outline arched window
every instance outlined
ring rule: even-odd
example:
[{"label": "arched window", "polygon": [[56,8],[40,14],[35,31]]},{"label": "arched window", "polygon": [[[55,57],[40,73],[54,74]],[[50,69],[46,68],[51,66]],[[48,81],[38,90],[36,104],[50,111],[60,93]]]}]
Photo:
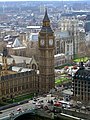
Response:
[{"label": "arched window", "polygon": [[36,69],[37,68],[35,64],[32,64],[32,69]]}]

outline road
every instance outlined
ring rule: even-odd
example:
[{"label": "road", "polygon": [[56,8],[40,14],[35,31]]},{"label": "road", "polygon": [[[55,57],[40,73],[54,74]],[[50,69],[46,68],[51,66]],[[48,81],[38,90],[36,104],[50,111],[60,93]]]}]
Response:
[{"label": "road", "polygon": [[0,120],[2,120],[2,119],[10,116],[10,113],[13,113],[14,115],[19,114],[20,111],[17,111],[18,108],[21,108],[23,112],[25,109],[32,109],[30,110],[35,109],[35,104],[29,103],[24,103],[26,104],[16,106],[5,110],[2,110],[2,114],[0,114]]},{"label": "road", "polygon": [[19,108],[21,108],[21,111],[24,112],[26,110],[32,110],[36,108],[36,103],[43,100],[43,104],[46,105],[47,104],[47,100],[49,100],[53,98],[54,97],[48,97],[50,96],[46,97],[42,97],[38,98],[39,99],[35,102],[34,100],[31,100],[27,103],[20,105],[10,108],[9,108],[5,110],[0,111],[3,113],[1,114],[0,115],[0,120],[1,120],[10,116],[10,113],[13,113],[15,115],[19,114],[21,112],[16,110]]},{"label": "road", "polygon": [[[20,105],[4,110],[1,111],[4,113],[0,114],[0,120],[4,120],[2,119],[6,118],[10,116],[10,113],[14,113],[12,114],[16,115],[20,113],[21,112],[16,110],[19,108],[21,108],[22,112],[23,112],[27,109],[28,110],[32,110],[36,108],[36,103],[40,103],[38,102],[42,101],[44,102],[40,102],[44,105],[48,104],[48,102],[47,101],[55,98],[53,96],[52,98],[49,94],[47,97],[42,97],[36,98],[36,102],[35,100],[29,100],[28,103],[22,104],[24,105]],[[71,108],[71,110],[69,107],[69,110],[74,111],[75,111],[75,108]],[[68,110],[67,108],[64,109]],[[85,113],[85,111],[82,112]],[[76,109],[76,111],[77,111],[77,110]]]}]

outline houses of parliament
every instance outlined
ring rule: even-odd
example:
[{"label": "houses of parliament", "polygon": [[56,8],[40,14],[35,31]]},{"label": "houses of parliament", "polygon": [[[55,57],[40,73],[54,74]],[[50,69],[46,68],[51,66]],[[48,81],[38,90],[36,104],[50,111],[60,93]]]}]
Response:
[{"label": "houses of parliament", "polygon": [[4,98],[13,98],[19,95],[25,94],[36,93],[42,94],[45,93],[49,92],[53,87],[54,89],[55,83],[54,65],[54,53],[55,45],[54,34],[53,30],[52,30],[50,25],[50,21],[47,14],[47,10],[46,9],[45,14],[43,21],[43,24],[40,32],[39,33],[38,40],[39,58],[39,72],[37,75],[37,71],[35,69],[23,68],[18,68],[16,69],[12,67],[15,66],[15,65],[13,60],[13,64],[8,64],[7,58],[8,56],[8,51],[6,47],[4,49],[3,47],[2,61],[2,65],[0,65],[0,100],[2,100]]}]

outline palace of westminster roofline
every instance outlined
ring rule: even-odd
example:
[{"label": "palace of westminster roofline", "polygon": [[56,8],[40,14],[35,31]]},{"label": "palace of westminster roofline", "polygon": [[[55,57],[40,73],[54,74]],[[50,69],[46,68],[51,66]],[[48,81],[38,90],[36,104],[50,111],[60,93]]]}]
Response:
[{"label": "palace of westminster roofline", "polygon": [[[8,63],[7,63],[7,56],[8,56],[8,52],[6,48],[3,49],[2,61],[3,65],[0,65],[0,76],[1,76],[0,80],[7,80],[12,78],[16,78],[16,77],[23,77],[26,76],[34,71],[33,69],[29,69],[30,68],[14,67],[12,64],[11,65],[8,65]],[[18,69],[18,71],[17,70],[13,70],[13,69]],[[12,69],[12,68],[14,68]]]}]

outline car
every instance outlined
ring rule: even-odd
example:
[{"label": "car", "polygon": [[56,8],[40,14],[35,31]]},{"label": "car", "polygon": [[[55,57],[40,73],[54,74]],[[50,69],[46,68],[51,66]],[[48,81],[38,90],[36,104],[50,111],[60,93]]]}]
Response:
[{"label": "car", "polygon": [[31,103],[31,100],[27,101],[30,103]]},{"label": "car", "polygon": [[1,114],[4,112],[0,111],[0,115]]},{"label": "car", "polygon": [[38,99],[34,99],[32,100],[36,102],[37,100]]},{"label": "car", "polygon": [[72,107],[70,105],[66,105],[66,108],[70,109]]},{"label": "car", "polygon": [[62,108],[66,108],[66,105],[64,104],[62,104]]},{"label": "car", "polygon": [[40,103],[36,103],[36,108],[39,108],[37,109],[41,108],[41,104]]},{"label": "car", "polygon": [[76,103],[81,105],[83,103],[80,101],[76,101],[78,102]]},{"label": "car", "polygon": [[21,111],[23,109],[20,107],[16,109],[18,110],[16,111]]},{"label": "car", "polygon": [[61,105],[61,103],[57,102],[53,104],[55,105],[54,106],[60,107]]},{"label": "car", "polygon": [[82,105],[81,110],[86,110],[86,108],[87,107],[83,106]]},{"label": "car", "polygon": [[36,104],[36,102],[34,101],[32,101],[32,104]]}]

